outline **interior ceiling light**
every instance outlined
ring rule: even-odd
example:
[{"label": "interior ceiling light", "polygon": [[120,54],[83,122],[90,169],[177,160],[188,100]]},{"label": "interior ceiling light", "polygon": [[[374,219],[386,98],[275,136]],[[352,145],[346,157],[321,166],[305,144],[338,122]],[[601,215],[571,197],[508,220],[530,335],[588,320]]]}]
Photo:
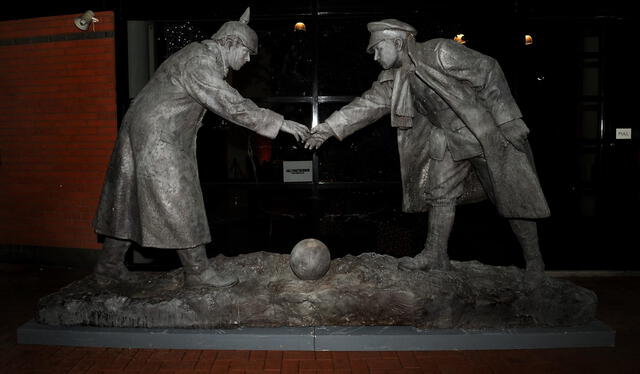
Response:
[{"label": "interior ceiling light", "polygon": [[533,43],[533,39],[531,35],[527,34],[524,36],[525,40],[525,45],[532,45]]},{"label": "interior ceiling light", "polygon": [[302,22],[297,22],[294,27],[294,31],[306,31],[306,25]]},{"label": "interior ceiling light", "polygon": [[457,43],[464,44],[468,41],[464,40],[464,34],[457,34],[454,38],[453,40],[457,42]]}]

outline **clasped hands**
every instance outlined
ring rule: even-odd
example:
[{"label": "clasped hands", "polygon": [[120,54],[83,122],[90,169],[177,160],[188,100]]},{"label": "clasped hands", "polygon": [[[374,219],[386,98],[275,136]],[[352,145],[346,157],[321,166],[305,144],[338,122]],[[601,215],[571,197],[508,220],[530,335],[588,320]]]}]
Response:
[{"label": "clasped hands", "polygon": [[293,135],[298,142],[305,141],[304,148],[311,150],[317,149],[329,138],[334,136],[334,132],[327,123],[321,123],[310,131],[307,126],[305,126],[297,122],[289,120],[285,120],[281,130],[285,132]]}]

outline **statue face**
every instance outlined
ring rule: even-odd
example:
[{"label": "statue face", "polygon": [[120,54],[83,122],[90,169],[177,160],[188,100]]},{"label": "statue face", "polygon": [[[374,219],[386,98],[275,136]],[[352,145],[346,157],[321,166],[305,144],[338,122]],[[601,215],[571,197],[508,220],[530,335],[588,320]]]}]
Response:
[{"label": "statue face", "polygon": [[244,64],[250,61],[250,50],[245,46],[240,44],[240,45],[230,48],[228,58],[228,64],[234,71],[238,71]]},{"label": "statue face", "polygon": [[387,69],[398,66],[400,59],[400,55],[398,49],[392,40],[383,40],[374,46],[374,60],[378,62],[384,69]]}]

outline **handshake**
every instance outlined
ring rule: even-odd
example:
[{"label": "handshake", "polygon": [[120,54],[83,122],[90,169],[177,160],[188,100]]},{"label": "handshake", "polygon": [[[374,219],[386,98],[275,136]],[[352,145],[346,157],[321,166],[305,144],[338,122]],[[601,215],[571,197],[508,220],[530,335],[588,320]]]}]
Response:
[{"label": "handshake", "polygon": [[304,141],[304,145],[306,149],[313,150],[318,148],[329,138],[335,135],[335,134],[331,128],[327,123],[322,123],[310,130],[305,126],[297,122],[289,120],[285,120],[281,130],[292,135],[300,142]]}]

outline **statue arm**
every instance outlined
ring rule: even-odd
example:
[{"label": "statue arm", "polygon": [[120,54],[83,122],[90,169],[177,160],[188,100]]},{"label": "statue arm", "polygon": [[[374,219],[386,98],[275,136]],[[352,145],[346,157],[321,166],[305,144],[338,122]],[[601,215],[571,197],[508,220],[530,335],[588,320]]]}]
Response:
[{"label": "statue arm", "polygon": [[275,138],[284,123],[284,117],[276,112],[257,106],[252,100],[245,98],[225,81],[212,63],[202,58],[197,58],[188,62],[182,75],[182,83],[188,94],[202,105],[213,112],[234,123],[247,128],[269,138]]},{"label": "statue arm", "polygon": [[387,81],[383,82],[377,81],[373,83],[372,87],[360,96],[328,117],[325,121],[330,127],[338,139],[342,140],[353,133],[376,121],[386,114],[390,113],[392,85],[392,81]]}]

